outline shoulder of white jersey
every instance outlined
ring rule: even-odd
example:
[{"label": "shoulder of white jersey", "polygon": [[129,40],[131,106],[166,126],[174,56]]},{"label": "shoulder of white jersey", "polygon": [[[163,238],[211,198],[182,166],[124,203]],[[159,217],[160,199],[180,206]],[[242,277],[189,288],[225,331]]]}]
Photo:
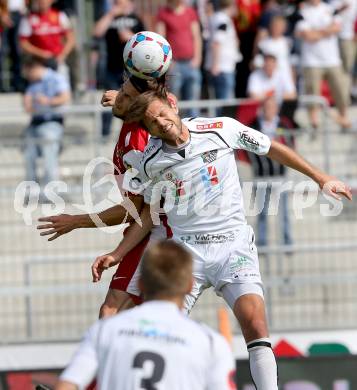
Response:
[{"label": "shoulder of white jersey", "polygon": [[141,172],[145,174],[148,178],[151,178],[151,176],[148,168],[155,160],[158,156],[160,152],[162,149],[162,140],[159,138],[154,137],[150,137],[149,141],[142,155],[142,157],[140,161],[140,168]]},{"label": "shoulder of white jersey", "polygon": [[232,128],[230,127],[238,122],[234,119],[229,117],[202,118],[201,118],[200,117],[187,121],[183,122],[188,128],[191,134],[199,136],[202,136],[206,134],[211,136],[210,138],[215,140],[221,146],[230,148],[229,142],[227,140],[227,134],[230,133],[226,131]]},{"label": "shoulder of white jersey", "polygon": [[217,358],[217,351],[224,351],[229,350],[229,345],[226,339],[220,334],[216,331],[211,328],[207,325],[203,323],[199,322],[193,321],[194,322],[199,326],[200,330],[206,337],[208,341],[208,346],[210,354],[211,357],[216,358]]},{"label": "shoulder of white jersey", "polygon": [[205,132],[207,130],[221,129],[228,123],[234,119],[227,117],[219,117],[209,118],[201,117],[198,117],[194,118],[186,118],[181,121],[188,127],[190,131],[193,130]]}]

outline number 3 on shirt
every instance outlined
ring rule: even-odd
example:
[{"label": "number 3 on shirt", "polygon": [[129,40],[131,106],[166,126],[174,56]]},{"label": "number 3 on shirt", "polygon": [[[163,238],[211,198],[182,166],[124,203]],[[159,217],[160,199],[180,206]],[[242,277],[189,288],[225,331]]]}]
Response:
[{"label": "number 3 on shirt", "polygon": [[145,363],[148,361],[152,362],[153,368],[151,376],[142,379],[140,385],[141,389],[146,390],[157,390],[156,384],[162,379],[164,371],[165,362],[162,356],[156,353],[144,351],[137,354],[134,359],[133,364],[133,368],[143,368]]}]

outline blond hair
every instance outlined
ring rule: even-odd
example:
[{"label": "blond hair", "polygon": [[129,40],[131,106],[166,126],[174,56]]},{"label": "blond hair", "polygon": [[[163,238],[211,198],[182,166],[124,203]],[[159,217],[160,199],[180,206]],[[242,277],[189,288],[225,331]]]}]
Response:
[{"label": "blond hair", "polygon": [[183,246],[171,240],[164,240],[153,245],[145,252],[141,267],[141,285],[146,299],[153,299],[159,297],[173,298],[174,297],[182,297],[190,291],[192,280],[192,256]]}]

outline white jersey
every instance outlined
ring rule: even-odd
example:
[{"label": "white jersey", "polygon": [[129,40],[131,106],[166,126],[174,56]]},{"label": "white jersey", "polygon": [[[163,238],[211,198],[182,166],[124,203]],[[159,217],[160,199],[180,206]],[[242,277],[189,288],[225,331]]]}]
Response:
[{"label": "white jersey", "polygon": [[235,27],[231,18],[223,11],[215,12],[210,19],[211,34],[207,50],[205,63],[205,67],[207,70],[211,70],[213,63],[212,43],[219,43],[219,54],[218,63],[219,71],[229,73],[234,72],[238,62],[242,61],[242,55],[239,49],[239,43]]},{"label": "white jersey", "polygon": [[96,376],[100,390],[141,390],[148,389],[167,390],[231,390],[236,388],[233,381],[234,369],[234,363],[232,354],[226,341],[219,335],[207,327],[199,324],[186,317],[175,304],[164,301],[151,301],[115,316],[98,322],[90,329],[73,358],[70,364],[60,376],[61,380],[67,381],[75,384],[81,389],[85,388]]},{"label": "white jersey", "polygon": [[183,123],[188,127],[190,134],[189,142],[178,149],[170,148],[158,138],[151,138],[145,150],[139,168],[142,183],[149,183],[144,192],[145,203],[157,203],[163,193],[165,199],[164,209],[168,217],[168,222],[175,236],[198,233],[223,233],[237,230],[241,224],[246,224],[241,189],[233,149],[244,149],[259,154],[266,154],[269,150],[271,142],[267,136],[246,126],[231,118],[226,117],[210,118],[184,119]]}]

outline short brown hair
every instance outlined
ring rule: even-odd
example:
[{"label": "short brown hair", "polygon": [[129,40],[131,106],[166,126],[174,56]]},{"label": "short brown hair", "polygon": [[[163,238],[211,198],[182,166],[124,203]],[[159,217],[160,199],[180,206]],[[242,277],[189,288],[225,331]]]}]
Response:
[{"label": "short brown hair", "polygon": [[133,103],[129,106],[128,112],[125,116],[125,121],[130,123],[131,122],[142,122],[144,118],[145,114],[150,103],[155,100],[160,100],[164,103],[169,104],[168,98],[167,91],[165,87],[159,87],[156,89],[147,91],[143,93],[136,97]]},{"label": "short brown hair", "polygon": [[225,9],[233,5],[233,0],[220,0],[218,6],[218,7],[220,10]]},{"label": "short brown hair", "polygon": [[183,246],[171,240],[164,240],[153,245],[145,252],[141,267],[141,283],[144,295],[146,299],[152,299],[156,297],[182,297],[189,292],[192,280],[192,256]]}]

